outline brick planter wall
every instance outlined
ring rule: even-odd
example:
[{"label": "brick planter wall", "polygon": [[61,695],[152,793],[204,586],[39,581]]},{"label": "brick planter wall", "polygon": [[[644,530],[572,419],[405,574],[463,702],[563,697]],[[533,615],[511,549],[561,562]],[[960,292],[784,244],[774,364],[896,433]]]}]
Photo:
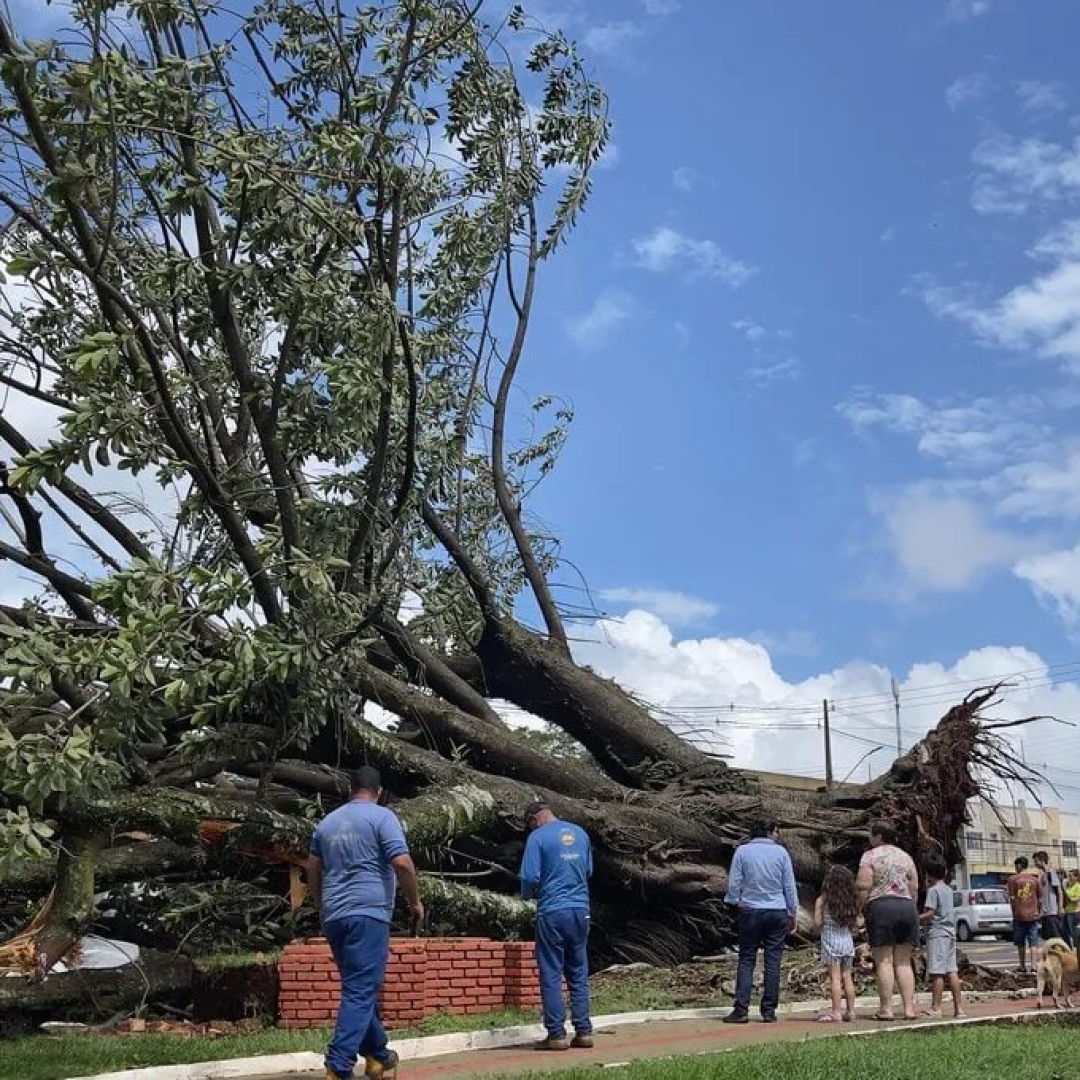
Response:
[{"label": "brick planter wall", "polygon": [[[461,1015],[491,1011],[501,1007],[530,1008],[540,1006],[539,988],[532,942],[498,942],[482,938],[434,938],[430,939],[392,939],[386,980],[380,1002],[381,1019],[389,1027],[404,1027],[439,1012]],[[326,940],[319,938],[294,941],[286,947],[278,963],[279,980],[278,1015],[280,1026],[294,1029],[331,1026],[335,1019],[340,990],[338,973]]]}]

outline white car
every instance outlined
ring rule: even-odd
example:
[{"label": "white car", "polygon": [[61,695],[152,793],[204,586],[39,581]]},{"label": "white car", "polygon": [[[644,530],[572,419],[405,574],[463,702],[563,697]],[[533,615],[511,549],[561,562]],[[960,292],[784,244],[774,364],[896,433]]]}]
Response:
[{"label": "white car", "polygon": [[958,940],[965,942],[980,934],[993,935],[1006,939],[1012,937],[1013,923],[1011,908],[1006,889],[994,887],[985,887],[954,892],[953,919]]}]

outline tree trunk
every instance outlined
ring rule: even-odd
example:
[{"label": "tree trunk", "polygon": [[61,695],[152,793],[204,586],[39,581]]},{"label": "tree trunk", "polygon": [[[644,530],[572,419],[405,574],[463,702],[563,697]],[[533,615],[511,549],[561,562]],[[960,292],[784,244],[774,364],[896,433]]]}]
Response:
[{"label": "tree trunk", "polygon": [[673,782],[692,778],[716,791],[746,791],[745,781],[718,759],[700,750],[649,715],[646,709],[615,683],[578,664],[562,650],[510,620],[489,621],[476,648],[488,694],[504,699],[560,727],[584,746],[612,779],[631,788],[661,788]]}]

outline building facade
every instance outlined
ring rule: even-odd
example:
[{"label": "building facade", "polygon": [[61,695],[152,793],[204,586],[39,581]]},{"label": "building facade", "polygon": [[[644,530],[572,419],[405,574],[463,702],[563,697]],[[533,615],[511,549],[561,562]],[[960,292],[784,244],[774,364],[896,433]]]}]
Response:
[{"label": "building facade", "polygon": [[1064,871],[1080,868],[1080,815],[1051,807],[1029,807],[1023,799],[1012,805],[997,805],[980,798],[969,803],[969,821],[960,838],[965,862],[956,868],[955,881],[962,888],[977,888],[1004,883],[1014,871],[1013,863],[1018,856],[1025,856],[1030,860],[1035,851],[1047,851],[1054,868]]}]

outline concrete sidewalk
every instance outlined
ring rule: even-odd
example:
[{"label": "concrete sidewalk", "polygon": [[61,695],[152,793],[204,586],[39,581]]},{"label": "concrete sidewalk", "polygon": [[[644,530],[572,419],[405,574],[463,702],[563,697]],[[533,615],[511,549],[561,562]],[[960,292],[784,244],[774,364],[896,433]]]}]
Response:
[{"label": "concrete sidewalk", "polygon": [[[495,1076],[526,1072],[558,1070],[587,1065],[610,1066],[639,1060],[721,1052],[749,1045],[843,1035],[868,1035],[874,1032],[918,1029],[959,1023],[948,1018],[950,1010],[946,1004],[946,1020],[925,1019],[887,1023],[872,1021],[873,1010],[863,1010],[855,1023],[820,1023],[813,1014],[783,1017],[775,1026],[753,1021],[747,1025],[726,1025],[717,1020],[666,1021],[597,1029],[596,1048],[589,1051],[537,1052],[528,1047],[473,1051],[410,1062],[403,1059],[399,1074],[400,1080],[456,1080],[478,1075]],[[1032,999],[1016,1001],[971,1002],[966,1007],[970,1023],[999,1017],[1008,1018],[1035,1011]],[[323,1080],[321,1072],[267,1075],[251,1079],[255,1080]]]}]

